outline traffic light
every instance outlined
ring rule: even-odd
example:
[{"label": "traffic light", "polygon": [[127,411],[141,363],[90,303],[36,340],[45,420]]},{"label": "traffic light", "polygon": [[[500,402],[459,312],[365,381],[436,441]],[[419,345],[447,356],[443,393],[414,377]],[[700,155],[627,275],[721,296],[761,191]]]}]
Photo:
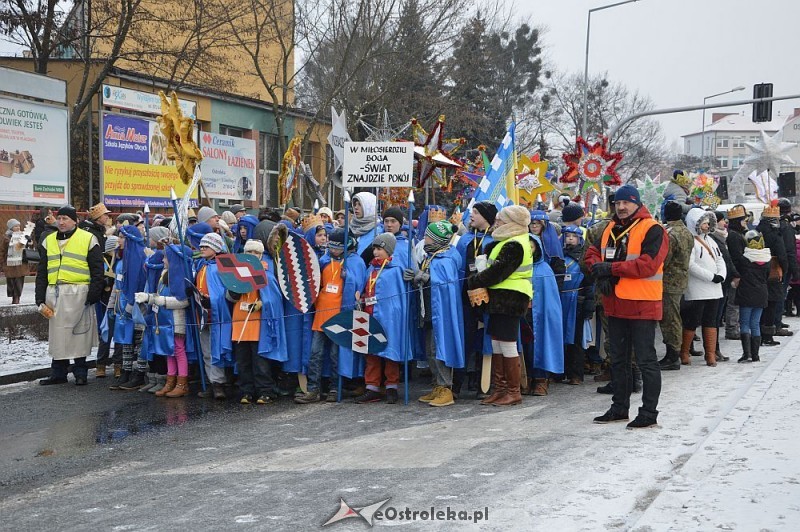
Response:
[{"label": "traffic light", "polygon": [[[753,104],[753,110],[752,121],[756,123],[765,122],[770,122],[772,119],[772,101],[767,102],[759,102]],[[763,83],[754,85],[753,98],[768,98],[773,96],[773,83]]]}]

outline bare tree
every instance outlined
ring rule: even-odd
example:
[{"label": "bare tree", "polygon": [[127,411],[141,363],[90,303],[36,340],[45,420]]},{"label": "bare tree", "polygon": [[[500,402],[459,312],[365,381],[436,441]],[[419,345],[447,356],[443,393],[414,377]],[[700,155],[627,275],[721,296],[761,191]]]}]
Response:
[{"label": "bare tree", "polygon": [[0,5],[0,34],[5,41],[30,51],[34,62],[34,72],[41,74],[47,74],[49,61],[52,56],[57,56],[63,48],[74,45],[76,41],[80,36],[74,33],[60,30],[68,16],[69,2],[62,0],[4,0]]}]

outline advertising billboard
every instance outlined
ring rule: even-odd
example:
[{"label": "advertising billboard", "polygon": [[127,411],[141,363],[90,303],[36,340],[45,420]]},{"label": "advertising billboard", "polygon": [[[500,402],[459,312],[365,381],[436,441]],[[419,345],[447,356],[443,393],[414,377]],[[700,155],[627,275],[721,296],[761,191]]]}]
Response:
[{"label": "advertising billboard", "polygon": [[10,98],[0,98],[0,204],[61,205],[69,202],[69,120],[66,108]]},{"label": "advertising billboard", "polygon": [[180,180],[175,164],[166,159],[166,140],[155,121],[142,118],[108,113],[103,113],[100,131],[100,146],[103,200],[108,207],[130,207],[141,208],[146,203],[154,207],[170,207],[170,189],[174,188],[180,198],[188,187]]},{"label": "advertising billboard", "polygon": [[256,200],[256,172],[257,168],[256,151],[256,144],[254,140],[204,132],[201,136],[201,149],[204,157],[201,164],[203,185],[210,198],[228,200]]}]

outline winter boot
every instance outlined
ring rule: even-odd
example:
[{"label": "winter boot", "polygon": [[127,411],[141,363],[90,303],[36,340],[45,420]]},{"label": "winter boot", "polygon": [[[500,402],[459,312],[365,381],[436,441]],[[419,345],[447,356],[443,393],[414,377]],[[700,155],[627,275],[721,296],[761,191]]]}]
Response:
[{"label": "winter boot", "polygon": [[681,350],[679,354],[680,360],[682,365],[691,365],[690,350],[693,341],[694,335],[694,331],[685,329],[683,331]]},{"label": "winter boot", "polygon": [[115,379],[119,379],[121,375],[122,371],[122,365],[120,364],[114,364],[113,375]]},{"label": "winter boot", "polygon": [[726,356],[721,353],[719,343],[719,339],[717,339],[716,346],[716,353],[715,351],[717,361],[726,362],[730,360],[730,359],[731,358]]},{"label": "winter boot", "polygon": [[493,403],[496,406],[507,406],[519,404],[523,401],[520,391],[520,382],[521,370],[519,357],[508,358],[503,356],[502,359],[507,386],[507,391],[505,395]]},{"label": "winter boot", "polygon": [[431,406],[436,407],[440,407],[449,406],[455,404],[454,396],[450,388],[444,386],[440,386],[438,396],[428,403]]},{"label": "winter boot", "polygon": [[762,341],[761,337],[751,336],[751,358],[752,362],[756,362],[760,361],[759,352],[761,344],[762,346]]},{"label": "winter boot", "polygon": [[534,396],[548,396],[549,383],[548,379],[544,378],[534,378],[534,386],[532,394]]},{"label": "winter boot", "polygon": [[773,336],[776,328],[773,326],[763,326],[761,329],[761,345],[770,347],[780,345],[780,342],[776,341]]},{"label": "winter boot", "polygon": [[131,377],[133,372],[129,370],[121,370],[120,376],[113,381],[109,387],[110,390],[120,390],[122,385],[127,384]]},{"label": "winter boot", "polygon": [[177,375],[169,375],[165,377],[165,383],[163,387],[158,391],[154,392],[155,396],[160,397],[166,396],[170,392],[175,388],[177,381]]},{"label": "winter boot", "polygon": [[420,397],[418,401],[425,403],[429,403],[435,400],[438,396],[441,390],[442,386],[436,385],[438,386],[434,386],[433,390],[429,393]]},{"label": "winter boot", "polygon": [[96,370],[95,377],[98,378],[105,378],[106,376],[106,365],[104,364],[99,363],[97,364],[96,365]]},{"label": "winter boot", "polygon": [[704,352],[701,350],[696,350],[694,346],[694,340],[695,342],[696,335],[694,335],[689,347],[689,352],[691,356],[703,356]]},{"label": "winter boot", "polygon": [[739,358],[737,362],[740,363],[750,362],[751,354],[751,335],[746,333],[741,333],[740,337],[743,352],[742,356]]},{"label": "winter boot", "polygon": [[145,372],[133,371],[128,381],[124,384],[120,384],[119,389],[127,391],[137,390],[138,389],[146,384],[145,379]]},{"label": "winter boot", "polygon": [[167,375],[162,375],[156,374],[156,384],[148,390],[149,393],[154,394],[158,392],[163,389],[166,384],[167,380]]},{"label": "winter boot", "polygon": [[213,383],[212,386],[213,394],[213,398],[217,400],[226,400],[227,396],[225,390],[224,384],[220,383]]},{"label": "winter boot", "polygon": [[716,346],[718,331],[717,327],[703,327],[702,329],[704,350],[705,352],[705,360],[708,367],[716,367],[717,364],[716,359]]},{"label": "winter boot", "polygon": [[679,370],[681,365],[680,358],[680,352],[669,346],[667,346],[667,350],[666,354],[663,359],[659,361],[659,365],[662,371],[667,370]]},{"label": "winter boot", "polygon": [[485,405],[494,403],[507,394],[507,376],[505,373],[502,354],[492,354],[492,394],[480,402]]},{"label": "winter boot", "polygon": [[157,384],[157,374],[149,372],[146,375],[146,384],[139,388],[139,392],[147,392]]},{"label": "winter boot", "polygon": [[178,376],[175,386],[172,390],[165,394],[165,397],[172,398],[184,397],[189,395],[188,377],[184,376]]}]

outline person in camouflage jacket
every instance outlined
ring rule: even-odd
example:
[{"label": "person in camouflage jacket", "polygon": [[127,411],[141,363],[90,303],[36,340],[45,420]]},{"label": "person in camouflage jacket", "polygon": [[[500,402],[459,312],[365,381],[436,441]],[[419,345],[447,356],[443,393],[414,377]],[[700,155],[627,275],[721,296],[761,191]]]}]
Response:
[{"label": "person in camouflage jacket", "polygon": [[662,370],[680,370],[680,350],[682,339],[682,327],[680,313],[680,304],[681,298],[688,285],[688,268],[690,256],[694,245],[694,238],[682,220],[682,207],[678,202],[668,201],[664,208],[664,218],[669,241],[669,250],[664,264],[663,275],[663,315],[660,325],[664,342],[666,346],[666,355],[659,363]]}]

